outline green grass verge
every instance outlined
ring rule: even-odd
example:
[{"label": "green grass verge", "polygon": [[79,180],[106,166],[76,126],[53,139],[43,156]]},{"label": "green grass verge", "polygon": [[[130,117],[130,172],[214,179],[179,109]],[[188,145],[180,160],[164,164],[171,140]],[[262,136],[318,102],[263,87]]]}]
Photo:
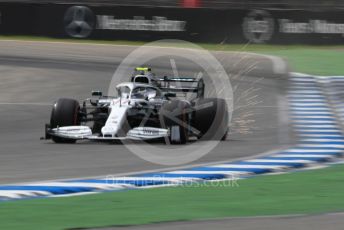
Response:
[{"label": "green grass verge", "polygon": [[[228,44],[202,44],[201,42],[200,46],[206,49],[213,50],[248,52],[253,52],[278,56],[286,58],[294,71],[319,75],[344,75],[344,67],[343,63],[344,57],[344,45],[340,46],[320,46],[298,45],[246,45],[234,44],[235,45]],[[74,39],[59,39],[44,37],[20,36],[6,36],[0,36],[0,40],[25,40],[38,41],[61,42],[69,42],[86,43],[103,44],[126,45],[142,45],[146,42],[138,41],[118,41],[120,40],[113,41]],[[168,46],[174,46],[177,44],[171,44]]]},{"label": "green grass verge", "polygon": [[318,75],[325,76],[337,75],[344,76],[344,67],[343,63],[344,59],[344,49],[330,49],[308,48],[301,48],[295,50],[291,49],[283,50],[279,50],[264,52],[265,53],[272,55],[283,57],[286,59],[292,68],[293,71]]},{"label": "green grass verge", "polygon": [[210,185],[201,187],[172,187],[143,190],[135,190],[120,192],[116,192],[74,197],[39,199],[0,203],[0,229],[64,229],[68,228],[142,224],[165,221],[192,220],[206,218],[212,218],[242,216],[271,215],[288,214],[317,213],[339,211],[344,210],[344,201],[343,197],[344,185],[344,165],[337,165],[329,168],[279,175],[264,176],[238,181],[239,187],[230,187]]}]

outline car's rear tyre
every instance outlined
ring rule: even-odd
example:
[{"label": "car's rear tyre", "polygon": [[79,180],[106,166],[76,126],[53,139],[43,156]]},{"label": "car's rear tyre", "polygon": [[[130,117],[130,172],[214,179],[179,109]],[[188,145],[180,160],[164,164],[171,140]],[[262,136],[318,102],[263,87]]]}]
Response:
[{"label": "car's rear tyre", "polygon": [[[50,122],[50,127],[53,128],[67,126],[80,125],[79,114],[80,107],[79,102],[73,99],[62,98],[55,102],[55,103],[52,110]],[[76,140],[52,136],[52,140],[56,143],[74,143],[77,141]]]},{"label": "car's rear tyre", "polygon": [[170,101],[162,106],[160,113],[160,120],[162,128],[169,128],[170,132],[169,140],[171,144],[184,144],[188,141],[189,137],[189,133],[188,129],[189,125],[189,113],[191,112],[189,104],[187,102],[175,100],[176,101]]},{"label": "car's rear tyre", "polygon": [[201,99],[196,102],[195,107],[195,116],[192,125],[195,129],[199,131],[198,138],[202,140],[224,140],[227,138],[229,117],[228,112],[228,107],[226,102],[224,99],[212,98],[208,98],[204,99]]}]

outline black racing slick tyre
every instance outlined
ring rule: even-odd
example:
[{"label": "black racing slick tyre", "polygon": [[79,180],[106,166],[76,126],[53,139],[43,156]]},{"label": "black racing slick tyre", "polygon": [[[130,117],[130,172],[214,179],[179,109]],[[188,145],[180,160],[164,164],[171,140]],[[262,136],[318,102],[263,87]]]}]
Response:
[{"label": "black racing slick tyre", "polygon": [[199,133],[198,138],[202,140],[225,140],[227,136],[228,130],[228,124],[229,120],[228,107],[226,102],[224,99],[212,98],[208,98],[204,99],[201,99],[196,102],[195,107],[195,114],[192,125]]},{"label": "black racing slick tyre", "polygon": [[160,119],[161,127],[166,128],[170,130],[169,140],[171,144],[184,144],[188,142],[189,136],[189,129],[188,131],[189,123],[189,115],[191,111],[190,106],[187,102],[175,100],[176,101],[170,101],[163,105],[160,111]]},{"label": "black racing slick tyre", "polygon": [[[79,114],[80,106],[78,101],[72,99],[62,98],[53,104],[53,108],[51,113],[50,126],[52,128],[67,126],[79,125],[80,123],[79,118]],[[52,140],[56,143],[75,143],[76,141],[77,140],[62,138],[60,137],[52,136]]]}]

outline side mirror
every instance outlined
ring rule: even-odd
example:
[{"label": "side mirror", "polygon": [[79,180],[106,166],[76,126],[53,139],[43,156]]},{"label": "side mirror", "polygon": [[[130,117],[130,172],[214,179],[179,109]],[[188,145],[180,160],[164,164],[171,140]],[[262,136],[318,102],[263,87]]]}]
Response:
[{"label": "side mirror", "polygon": [[176,97],[176,93],[168,92],[163,95],[167,98],[173,97]]},{"label": "side mirror", "polygon": [[92,96],[100,96],[98,97],[102,96],[102,92],[100,91],[92,91]]}]

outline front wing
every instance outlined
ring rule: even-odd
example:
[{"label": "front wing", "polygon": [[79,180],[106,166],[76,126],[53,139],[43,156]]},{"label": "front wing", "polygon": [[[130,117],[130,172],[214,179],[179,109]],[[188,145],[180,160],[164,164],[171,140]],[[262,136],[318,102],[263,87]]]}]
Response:
[{"label": "front wing", "polygon": [[168,137],[170,131],[167,129],[151,127],[137,127],[132,129],[128,131],[127,135],[123,137],[113,136],[94,135],[91,129],[87,126],[66,126],[64,127],[52,128],[46,127],[46,138],[49,137],[54,136],[67,139],[80,140],[86,139],[98,141],[124,140],[128,139],[135,140],[144,140],[157,139],[161,138]]}]

